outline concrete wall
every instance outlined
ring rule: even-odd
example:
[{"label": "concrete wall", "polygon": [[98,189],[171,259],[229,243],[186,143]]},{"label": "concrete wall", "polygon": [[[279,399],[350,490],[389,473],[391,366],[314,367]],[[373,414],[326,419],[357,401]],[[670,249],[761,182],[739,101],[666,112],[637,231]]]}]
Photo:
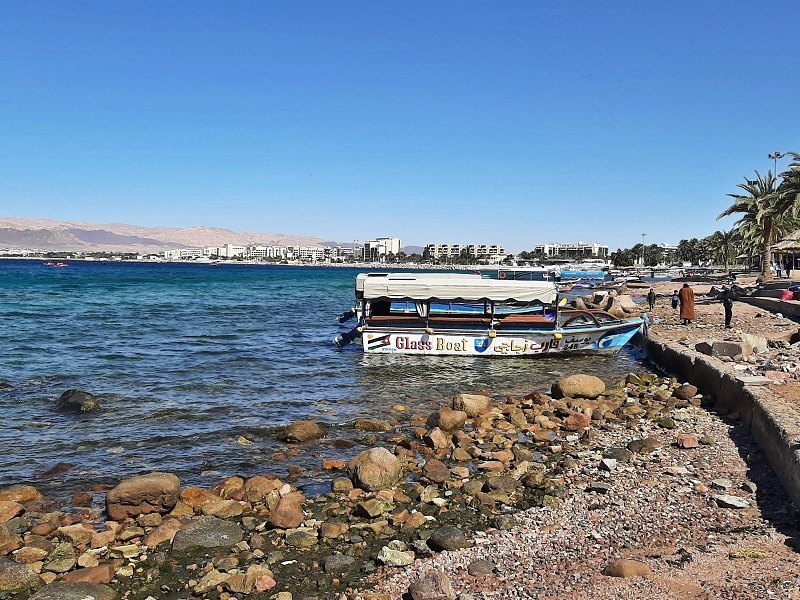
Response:
[{"label": "concrete wall", "polygon": [[800,318],[800,301],[794,300],[783,301],[779,299],[766,297],[740,297],[739,301],[752,305],[774,313],[780,313],[787,317],[796,318]]},{"label": "concrete wall", "polygon": [[649,338],[640,338],[640,345],[655,364],[681,381],[692,383],[704,393],[713,395],[717,401],[717,406],[739,413],[744,424],[761,448],[795,505],[800,507],[800,408],[791,405],[764,386],[746,386],[736,378],[738,373],[724,363],[673,342],[668,342],[653,336]]}]

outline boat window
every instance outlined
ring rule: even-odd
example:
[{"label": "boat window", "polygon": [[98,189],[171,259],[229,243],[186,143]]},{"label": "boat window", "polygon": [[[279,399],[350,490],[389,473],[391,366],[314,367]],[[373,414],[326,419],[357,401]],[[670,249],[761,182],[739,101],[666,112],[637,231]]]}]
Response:
[{"label": "boat window", "polygon": [[566,320],[563,326],[567,328],[578,327],[583,327],[595,324],[593,320],[588,315],[583,314],[571,317]]}]

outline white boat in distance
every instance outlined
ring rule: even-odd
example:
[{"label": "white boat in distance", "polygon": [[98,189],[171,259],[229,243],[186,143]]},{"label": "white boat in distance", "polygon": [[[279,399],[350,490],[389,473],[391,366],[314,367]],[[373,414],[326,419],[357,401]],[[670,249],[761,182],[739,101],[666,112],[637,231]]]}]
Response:
[{"label": "white boat in distance", "polygon": [[478,275],[460,274],[371,273],[358,275],[356,279],[356,307],[350,312],[358,317],[358,325],[349,332],[337,337],[335,344],[341,348],[360,336],[365,353],[384,353],[505,357],[565,353],[617,352],[644,326],[647,318],[635,318],[623,321],[601,310],[582,310],[558,307],[558,291],[554,282],[483,279]]}]

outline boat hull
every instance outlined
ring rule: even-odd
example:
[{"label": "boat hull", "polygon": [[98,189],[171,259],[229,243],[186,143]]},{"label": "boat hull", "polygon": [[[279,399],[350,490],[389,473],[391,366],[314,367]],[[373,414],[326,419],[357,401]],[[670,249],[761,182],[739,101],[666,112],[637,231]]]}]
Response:
[{"label": "boat hull", "polygon": [[378,354],[456,355],[490,357],[533,356],[578,353],[617,353],[640,329],[644,321],[637,319],[609,326],[574,330],[556,330],[505,332],[498,332],[494,338],[484,332],[466,331],[449,331],[445,333],[428,333],[423,330],[403,331],[375,328],[366,329],[362,335],[364,353]]}]

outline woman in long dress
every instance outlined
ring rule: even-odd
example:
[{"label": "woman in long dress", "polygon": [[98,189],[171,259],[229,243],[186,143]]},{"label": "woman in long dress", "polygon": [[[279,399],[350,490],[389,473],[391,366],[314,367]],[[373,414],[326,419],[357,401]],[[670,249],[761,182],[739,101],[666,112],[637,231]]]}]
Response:
[{"label": "woman in long dress", "polygon": [[680,317],[683,321],[684,326],[690,324],[695,318],[695,302],[693,289],[685,282],[679,293],[680,307]]}]

